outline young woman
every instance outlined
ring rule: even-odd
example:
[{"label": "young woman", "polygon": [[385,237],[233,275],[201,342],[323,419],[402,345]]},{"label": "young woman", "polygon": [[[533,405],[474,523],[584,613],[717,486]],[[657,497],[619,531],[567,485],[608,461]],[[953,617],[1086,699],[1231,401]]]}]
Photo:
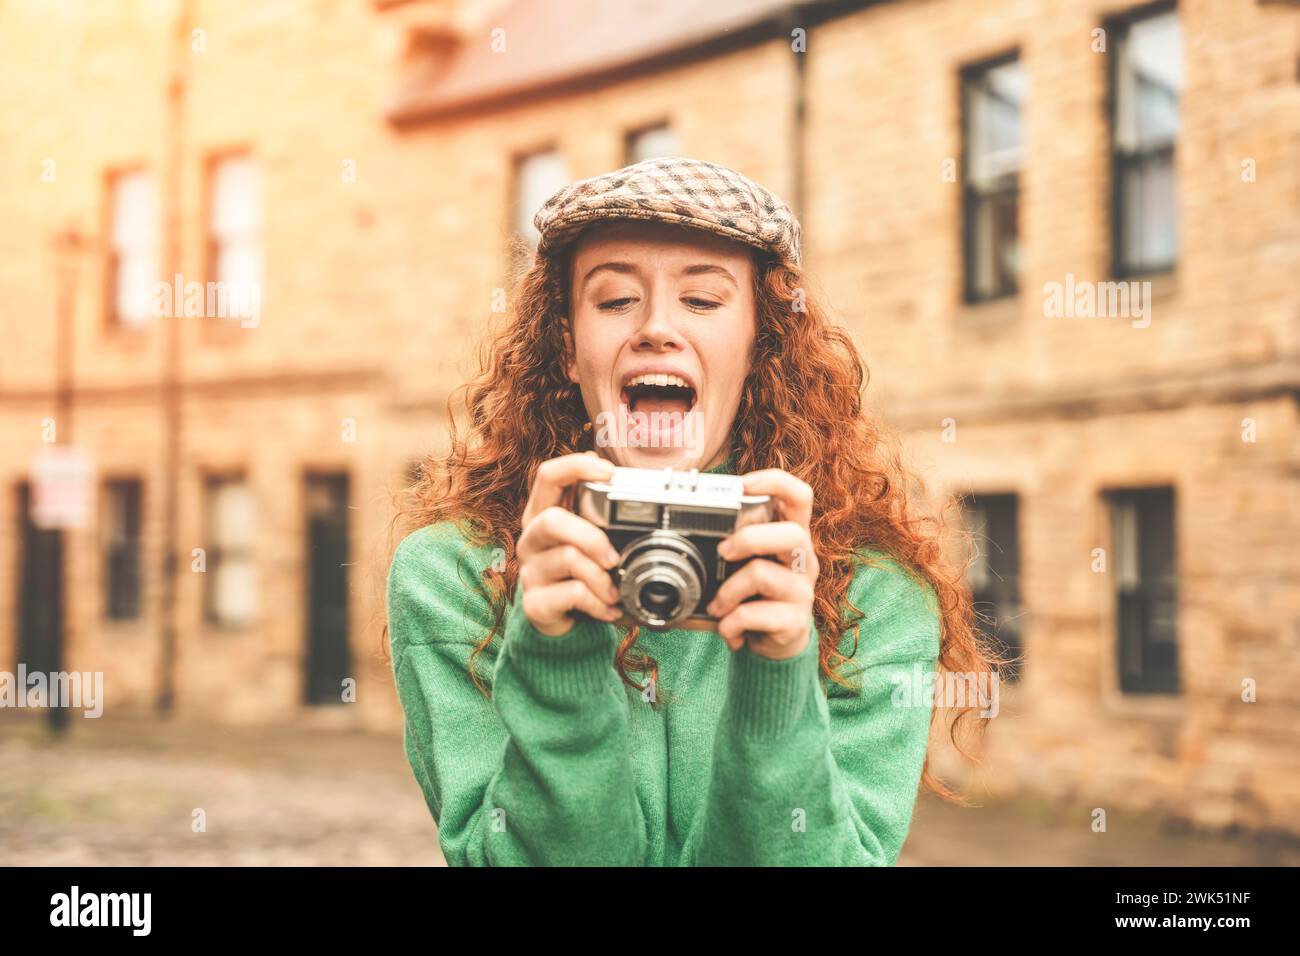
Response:
[{"label": "young woman", "polygon": [[[405,716],[406,750],[451,865],[893,865],[905,840],[920,781],[946,795],[925,765],[933,711],[927,683],[937,668],[975,672],[985,667],[958,572],[943,568],[935,533],[910,511],[896,444],[862,409],[864,367],[849,338],[802,288],[798,223],[781,199],[731,169],[691,159],[658,159],[564,187],[540,208],[537,257],[520,280],[508,320],[487,338],[479,377],[467,387],[468,437],[453,429],[450,455],[426,464],[413,513],[388,574],[388,615],[393,668]],[[565,507],[565,491],[577,482],[609,479],[614,466],[689,468],[744,476],[745,493],[772,496],[777,520],[747,526],[728,538],[724,558],[749,561],[725,582],[709,609],[718,631],[625,629],[609,572],[619,561],[604,531]]]}]

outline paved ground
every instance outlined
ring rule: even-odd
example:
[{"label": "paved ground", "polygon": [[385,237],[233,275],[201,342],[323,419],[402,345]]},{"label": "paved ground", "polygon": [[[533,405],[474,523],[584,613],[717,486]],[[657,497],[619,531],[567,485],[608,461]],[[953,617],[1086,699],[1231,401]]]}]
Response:
[{"label": "paved ground", "polygon": [[1300,841],[1247,835],[1231,836],[1200,833],[1150,817],[1113,810],[1107,813],[1107,833],[1093,833],[1089,806],[1063,807],[1028,798],[1012,801],[987,801],[982,807],[962,808],[930,798],[920,801],[899,865],[996,866],[1300,866]]},{"label": "paved ground", "polygon": [[[268,732],[103,719],[77,724],[70,738],[52,742],[39,720],[8,715],[0,720],[0,865],[434,865],[442,863],[430,817],[396,737],[299,730]],[[1300,845],[1267,840],[1202,836],[1164,828],[1156,821],[1111,812],[1106,835],[1091,833],[1087,808],[1058,808],[1030,801],[1000,802],[969,810],[923,799],[899,865],[1136,865],[1300,865]],[[193,832],[195,809],[205,811],[206,832]]]},{"label": "paved ground", "polygon": [[[430,816],[396,737],[300,731],[274,734],[170,725],[109,723],[106,719],[79,725],[71,738],[51,744],[39,724],[0,722],[0,864],[53,865],[432,865],[443,862]],[[206,832],[193,832],[194,809],[205,811]]]}]

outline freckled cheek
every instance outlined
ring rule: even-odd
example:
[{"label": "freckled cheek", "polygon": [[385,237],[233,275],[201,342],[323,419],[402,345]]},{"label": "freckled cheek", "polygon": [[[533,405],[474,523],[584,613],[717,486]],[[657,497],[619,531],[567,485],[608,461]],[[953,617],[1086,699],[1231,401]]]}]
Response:
[{"label": "freckled cheek", "polygon": [[734,413],[740,402],[744,382],[743,378],[736,378],[728,382],[722,395],[721,399],[729,413]]},{"label": "freckled cheek", "polygon": [[726,406],[738,404],[742,390],[746,381],[748,369],[745,360],[748,355],[748,349],[737,349],[735,343],[743,338],[738,335],[736,339],[708,347],[707,351],[701,348],[701,355],[705,359],[703,367],[705,378],[709,385],[709,389],[715,401]]},{"label": "freckled cheek", "polygon": [[616,405],[619,399],[613,380],[618,351],[616,343],[590,341],[578,343],[577,370],[584,395],[592,402]]}]

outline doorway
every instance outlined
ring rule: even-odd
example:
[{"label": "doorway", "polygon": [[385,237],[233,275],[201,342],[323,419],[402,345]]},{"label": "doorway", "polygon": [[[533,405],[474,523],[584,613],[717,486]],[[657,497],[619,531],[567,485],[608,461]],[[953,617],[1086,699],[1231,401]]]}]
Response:
[{"label": "doorway", "polygon": [[352,673],[348,621],[348,584],[349,538],[348,517],[349,479],[346,473],[308,474],[305,479],[306,524],[307,620],[306,703],[313,705],[339,704],[344,702],[343,683]]},{"label": "doorway", "polygon": [[[29,674],[39,672],[50,675],[62,670],[64,633],[62,560],[63,556],[63,536],[60,530],[40,528],[31,520],[31,488],[29,482],[20,482],[17,489],[18,524],[20,528],[18,564],[17,627],[17,665],[23,665]],[[67,708],[54,706],[47,709],[49,723],[55,727],[66,727],[69,716]]]}]

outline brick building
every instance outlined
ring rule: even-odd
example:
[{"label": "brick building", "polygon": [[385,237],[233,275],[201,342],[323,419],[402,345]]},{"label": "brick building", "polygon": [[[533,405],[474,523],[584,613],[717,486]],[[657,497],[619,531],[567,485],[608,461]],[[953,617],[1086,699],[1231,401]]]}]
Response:
[{"label": "brick building", "polygon": [[[553,188],[654,153],[677,152],[730,164],[788,197],[802,216],[809,271],[869,360],[871,402],[897,427],[936,500],[971,495],[965,519],[984,543],[971,582],[1002,638],[1024,655],[1019,681],[1004,687],[980,786],[1139,806],[1206,824],[1300,831],[1300,286],[1300,17],[1289,3],[1210,0],[1150,5],[1114,0],[952,0],[611,4],[585,0],[283,0],[258,4],[155,0],[107,6],[15,0],[0,9],[2,219],[0,281],[6,297],[0,372],[0,661],[105,672],[108,706],[230,722],[309,721],[397,729],[401,718],[379,650],[392,500],[413,460],[442,447],[445,400],[513,267],[511,240]],[[29,520],[32,470],[54,447],[84,450],[91,511],[80,528],[46,531]],[[205,296],[210,281],[257,291],[255,309]],[[162,317],[150,290],[160,278],[179,288]],[[344,679],[356,679],[356,703],[338,707]]]}]

